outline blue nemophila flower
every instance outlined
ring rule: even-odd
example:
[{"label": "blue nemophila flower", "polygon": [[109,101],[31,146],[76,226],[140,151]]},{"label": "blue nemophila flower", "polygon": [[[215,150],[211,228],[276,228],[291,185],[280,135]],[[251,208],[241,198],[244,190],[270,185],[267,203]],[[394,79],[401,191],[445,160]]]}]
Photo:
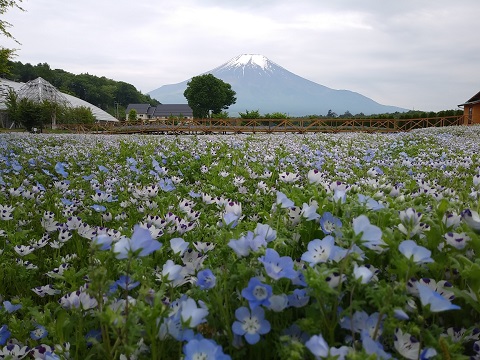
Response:
[{"label": "blue nemophila flower", "polygon": [[48,334],[48,332],[43,325],[37,325],[35,329],[36,330],[31,331],[30,333],[30,337],[34,340],[39,340],[45,338]]},{"label": "blue nemophila flower", "polygon": [[226,226],[232,229],[236,227],[238,224],[239,216],[232,212],[225,212],[223,215],[223,220]]},{"label": "blue nemophila flower", "polygon": [[318,208],[318,203],[314,202],[310,204],[303,203],[301,213],[302,215],[307,221],[316,220],[320,218],[320,216],[317,212]]},{"label": "blue nemophila flower", "polygon": [[264,318],[264,311],[261,307],[257,307],[251,311],[245,307],[239,307],[235,312],[235,316],[237,320],[232,325],[232,329],[233,333],[240,336],[244,336],[246,341],[250,344],[256,344],[260,339],[260,335],[266,334],[270,331],[271,327],[270,323]]},{"label": "blue nemophila flower", "polygon": [[181,319],[183,323],[188,325],[191,328],[195,328],[200,324],[206,321],[205,317],[209,314],[208,310],[203,302],[199,301],[200,306],[198,306],[195,300],[191,298],[184,299],[180,303],[180,309]]},{"label": "blue nemophila flower", "polygon": [[169,192],[175,190],[175,187],[171,179],[169,178],[161,178],[159,182],[159,186],[162,191]]},{"label": "blue nemophila flower", "polygon": [[248,256],[251,250],[258,251],[262,247],[267,247],[267,241],[263,235],[256,235],[252,232],[248,230],[247,234],[242,236],[238,239],[231,239],[228,244],[229,247],[232,248],[239,257]]},{"label": "blue nemophila flower", "polygon": [[363,348],[368,355],[372,355],[375,354],[377,359],[390,359],[392,356],[384,351],[383,346],[377,341],[371,338],[370,334],[366,331],[362,331],[361,335],[362,343]]},{"label": "blue nemophila flower", "polygon": [[13,304],[9,301],[5,301],[4,300],[3,305],[5,309],[8,313],[12,313],[22,308],[22,304],[17,304],[15,305]]},{"label": "blue nemophila flower", "polygon": [[397,308],[395,309],[394,310],[394,316],[396,319],[403,320],[409,320],[409,316],[408,315],[403,309]]},{"label": "blue nemophila flower", "polygon": [[181,238],[172,238],[170,241],[170,246],[173,252],[176,254],[182,255],[187,249],[189,245],[189,243],[183,240],[185,239]]},{"label": "blue nemophila flower", "polygon": [[212,271],[209,269],[206,269],[199,271],[197,275],[197,280],[196,284],[200,289],[205,290],[213,288],[216,284],[216,278]]},{"label": "blue nemophila flower", "polygon": [[113,240],[109,235],[105,234],[101,234],[93,238],[92,242],[95,246],[99,247],[99,249],[103,251],[105,250],[109,250],[113,241]]},{"label": "blue nemophila flower", "polygon": [[428,263],[435,262],[431,257],[431,251],[421,246],[417,245],[415,241],[411,240],[405,240],[400,243],[398,247],[399,251],[406,257],[413,260],[413,262],[419,264]]},{"label": "blue nemophila flower", "polygon": [[336,189],[335,188],[333,198],[334,202],[343,204],[344,203],[346,202],[346,190]]},{"label": "blue nemophila flower", "polygon": [[309,242],[308,247],[308,251],[302,255],[301,260],[309,263],[311,267],[312,267],[319,263],[324,263],[329,260],[333,260],[337,262],[344,258],[348,251],[344,249],[335,245],[335,241],[332,236],[328,235],[323,240],[315,239]]},{"label": "blue nemophila flower", "polygon": [[340,319],[340,324],[341,328],[345,329],[351,332],[360,333],[365,330],[371,337],[377,331],[377,335],[381,335],[383,331],[383,324],[384,316],[380,321],[379,319],[380,313],[376,312],[370,315],[364,311],[356,311],[351,318],[347,316]]},{"label": "blue nemophila flower", "polygon": [[134,231],[131,238],[124,237],[114,244],[114,250],[117,259],[125,259],[130,256],[135,255],[141,257],[146,256],[159,249],[163,245],[158,241],[153,239],[149,230],[136,225]]},{"label": "blue nemophila flower", "polygon": [[335,217],[329,212],[324,212],[319,221],[320,225],[321,228],[324,233],[324,234],[328,235],[332,233],[337,233],[342,226],[342,222],[339,218]]},{"label": "blue nemophila flower", "polygon": [[277,196],[276,203],[277,205],[281,205],[282,208],[289,208],[294,206],[294,202],[288,198],[287,197],[285,194],[279,191],[277,191]]},{"label": "blue nemophila flower", "polygon": [[272,295],[269,299],[270,304],[267,308],[275,312],[280,312],[287,308],[289,304],[288,301],[288,296],[285,294],[282,294],[278,295]]},{"label": "blue nemophila flower", "polygon": [[176,264],[171,260],[169,258],[163,266],[161,276],[162,281],[171,283],[169,284],[175,287],[181,285],[185,283],[185,276],[186,275],[182,274],[183,266]]},{"label": "blue nemophila flower", "polygon": [[185,360],[227,360],[232,358],[228,355],[225,355],[221,346],[216,344],[213,340],[207,339],[191,339],[188,343],[183,346],[183,352],[185,356]]},{"label": "blue nemophila flower", "polygon": [[371,225],[369,219],[365,215],[361,215],[353,220],[353,229],[356,235],[361,235],[360,239],[363,245],[369,249],[373,250],[376,252],[381,252],[385,250],[383,247],[388,245],[382,240],[382,232],[380,228],[374,225]]},{"label": "blue nemophila flower", "polygon": [[368,196],[366,196],[362,194],[358,194],[358,201],[366,206],[366,208],[371,210],[376,211],[383,209],[385,206],[372,198]]},{"label": "blue nemophila flower", "polygon": [[315,357],[316,359],[327,358],[329,354],[329,347],[327,343],[321,334],[317,335],[313,335],[305,344],[305,345],[311,352]]},{"label": "blue nemophila flower", "polygon": [[249,301],[250,308],[254,309],[262,305],[268,306],[270,304],[269,299],[272,294],[272,288],[270,285],[264,284],[256,277],[252,277],[249,282],[247,288],[244,288],[241,293],[244,298]]},{"label": "blue nemophila flower", "polygon": [[455,310],[460,309],[460,306],[455,305],[441,295],[437,292],[433,290],[428,286],[421,284],[417,281],[416,287],[417,287],[421,303],[424,307],[428,305],[430,306],[430,312],[439,312],[449,310]]},{"label": "blue nemophila flower", "polygon": [[[36,349],[40,354],[44,356],[43,360],[62,360],[62,358],[58,355],[51,351],[46,349],[45,345],[41,345],[38,349]],[[39,358],[35,353],[34,355],[37,360]]]},{"label": "blue nemophila flower", "polygon": [[106,211],[106,207],[102,205],[96,204],[92,205],[91,208],[97,212],[104,212]]},{"label": "blue nemophila flower", "polygon": [[99,165],[98,167],[99,171],[106,173],[110,172],[110,170],[104,166],[103,165]]},{"label": "blue nemophila flower", "polygon": [[303,307],[307,305],[310,299],[306,290],[304,289],[295,289],[292,294],[288,294],[288,302],[289,306],[291,306],[297,308]]},{"label": "blue nemophila flower", "polygon": [[275,280],[282,278],[292,279],[297,277],[297,273],[293,267],[293,261],[291,257],[287,256],[280,257],[277,251],[267,247],[265,255],[258,258],[259,261],[264,265],[266,272],[268,276]]},{"label": "blue nemophila flower", "polygon": [[421,351],[420,355],[419,360],[425,360],[429,359],[434,358],[437,356],[437,351],[433,348],[425,348]]},{"label": "blue nemophila flower", "polygon": [[309,335],[305,332],[295,323],[282,331],[282,335],[284,336],[288,336],[292,341],[297,341],[303,344],[304,344],[308,341],[309,337]]},{"label": "blue nemophila flower", "polygon": [[127,275],[122,275],[115,283],[123,289],[126,290],[130,290],[138,286],[141,283],[138,281],[135,282],[134,280]]},{"label": "blue nemophila flower", "polygon": [[0,328],[0,345],[4,345],[10,337],[11,336],[11,332],[8,330],[8,326],[6,325],[2,325]]},{"label": "blue nemophila flower", "polygon": [[257,225],[254,231],[254,235],[263,237],[267,243],[268,243],[276,239],[277,235],[277,231],[272,228],[267,224],[265,224],[257,223]]},{"label": "blue nemophila flower", "polygon": [[57,162],[57,164],[55,166],[55,171],[59,174],[65,178],[69,177],[68,176],[68,172],[66,172],[65,168],[66,164],[61,162]]},{"label": "blue nemophila flower", "polygon": [[61,198],[60,201],[61,201],[63,205],[68,206],[72,205],[74,203],[70,200],[65,198]]}]

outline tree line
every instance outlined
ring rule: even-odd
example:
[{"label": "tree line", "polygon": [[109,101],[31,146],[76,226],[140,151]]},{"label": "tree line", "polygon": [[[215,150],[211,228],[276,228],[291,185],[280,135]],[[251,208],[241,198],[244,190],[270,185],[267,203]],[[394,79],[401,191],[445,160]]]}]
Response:
[{"label": "tree line", "polygon": [[[316,119],[322,118],[329,119],[337,118],[342,119],[411,119],[430,118],[454,116],[459,116],[463,114],[463,110],[459,109],[445,110],[437,112],[429,112],[412,110],[404,112],[387,113],[366,115],[363,113],[353,114],[348,110],[343,114],[339,115],[330,109],[325,115],[314,114],[303,116],[296,116],[293,118]],[[244,112],[240,112],[239,117],[243,119],[285,119],[292,118],[285,113],[277,112],[260,114],[259,110],[247,110]],[[223,113],[226,117],[228,117],[228,113]]]}]

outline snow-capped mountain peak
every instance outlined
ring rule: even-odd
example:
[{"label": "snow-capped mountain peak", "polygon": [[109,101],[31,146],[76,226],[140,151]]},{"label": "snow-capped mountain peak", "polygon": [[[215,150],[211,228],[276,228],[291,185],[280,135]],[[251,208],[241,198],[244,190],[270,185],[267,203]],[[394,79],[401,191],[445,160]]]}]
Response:
[{"label": "snow-capped mountain peak", "polygon": [[257,54],[242,54],[232,59],[225,64],[224,63],[224,67],[237,67],[252,66],[256,66],[260,67],[264,70],[270,67],[270,61],[265,56]]},{"label": "snow-capped mountain peak", "polygon": [[250,70],[254,70],[258,72],[271,73],[276,70],[283,69],[282,67],[276,64],[263,55],[257,54],[243,54],[235,57],[230,60],[222,65],[212,70],[212,73],[215,73],[228,71],[232,71],[244,73],[246,69]]}]

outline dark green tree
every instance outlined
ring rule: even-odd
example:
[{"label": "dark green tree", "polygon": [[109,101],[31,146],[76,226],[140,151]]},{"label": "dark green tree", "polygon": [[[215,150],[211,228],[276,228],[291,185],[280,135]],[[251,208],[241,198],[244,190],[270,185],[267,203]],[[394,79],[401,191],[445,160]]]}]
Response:
[{"label": "dark green tree", "polygon": [[128,116],[127,120],[129,121],[133,121],[137,120],[137,111],[135,109],[131,109],[128,114]]},{"label": "dark green tree", "polygon": [[[49,106],[45,106],[41,103],[37,103],[24,98],[17,102],[17,106],[16,113],[14,114],[14,118],[19,119],[20,123],[29,131],[32,131],[33,128],[38,128],[43,129],[45,124],[50,124],[51,120],[51,115],[50,111]],[[9,117],[11,115],[9,109]]]},{"label": "dark green tree", "polygon": [[229,117],[229,113],[225,111],[222,111],[216,114],[213,114],[212,117],[216,119],[228,119]]},{"label": "dark green tree", "polygon": [[328,118],[336,118],[338,115],[330,109],[329,111],[328,109],[328,112],[326,116]]},{"label": "dark green tree", "polygon": [[184,95],[188,102],[188,105],[192,108],[194,117],[201,118],[208,118],[210,110],[213,114],[218,114],[223,110],[228,109],[228,107],[236,102],[235,91],[231,90],[231,85],[222,81],[211,74],[207,74],[194,77],[188,82]]}]

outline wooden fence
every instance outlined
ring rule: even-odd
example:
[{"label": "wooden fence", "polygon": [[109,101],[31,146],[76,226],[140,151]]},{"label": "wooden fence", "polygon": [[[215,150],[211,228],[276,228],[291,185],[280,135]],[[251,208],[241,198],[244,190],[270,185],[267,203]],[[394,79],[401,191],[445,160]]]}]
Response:
[{"label": "wooden fence", "polygon": [[464,115],[460,116],[410,119],[342,119],[338,118],[326,119],[307,119],[303,118],[285,119],[189,119],[182,120],[172,119],[145,121],[102,122],[91,124],[57,124],[57,129],[80,133],[131,134],[135,133],[146,134],[186,134],[241,133],[284,133],[289,132],[296,133],[329,132],[337,133],[342,132],[406,132],[420,128],[464,125]]}]

